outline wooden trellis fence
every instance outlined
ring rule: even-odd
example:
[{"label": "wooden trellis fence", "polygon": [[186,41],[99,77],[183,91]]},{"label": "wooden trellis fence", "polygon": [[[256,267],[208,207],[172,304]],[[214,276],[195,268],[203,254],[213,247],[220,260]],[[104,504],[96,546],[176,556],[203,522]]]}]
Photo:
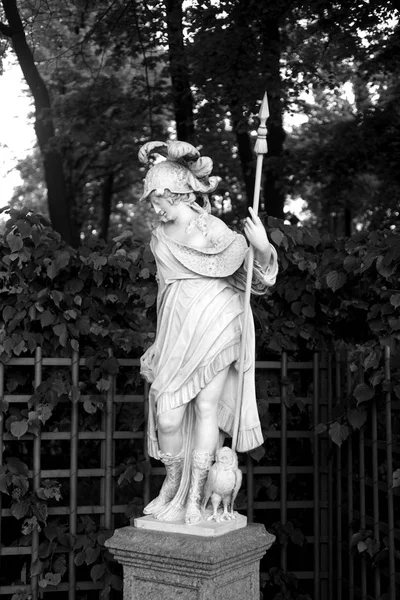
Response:
[{"label": "wooden trellis fence", "polygon": [[[333,445],[327,434],[315,436],[314,429],[319,423],[330,421],[335,407],[351,388],[352,376],[339,357],[321,357],[316,354],[311,361],[291,362],[284,353],[280,360],[257,362],[257,393],[264,409],[263,421],[267,434],[264,456],[243,458],[245,504],[238,509],[247,511],[248,518],[274,527],[280,539],[268,553],[261,566],[267,586],[271,576],[268,572],[271,565],[293,573],[313,600],[351,600],[357,598],[378,600],[385,591],[389,600],[396,599],[395,545],[400,539],[399,514],[394,511],[393,481],[393,457],[400,454],[399,442],[392,439],[392,422],[399,408],[387,391],[385,424],[379,423],[376,402],[372,405],[372,418],[355,439],[339,448]],[[145,455],[143,426],[126,427],[126,421],[119,419],[122,413],[135,416],[146,408],[146,390],[141,382],[121,395],[117,376],[110,375],[102,411],[93,412],[92,418],[99,422],[87,423],[84,405],[94,406],[92,394],[82,394],[78,402],[65,401],[57,428],[52,428],[50,419],[37,435],[25,434],[18,440],[8,432],[0,412],[0,465],[10,454],[21,452],[21,442],[26,452],[32,491],[39,490],[43,481],[56,479],[64,483],[67,496],[49,507],[49,518],[56,518],[65,525],[69,534],[76,536],[80,517],[88,515],[107,530],[128,524],[124,516],[131,497],[126,497],[117,485],[115,467],[119,456],[134,448]],[[38,531],[33,531],[29,545],[17,545],[10,541],[18,537],[19,522],[12,516],[11,507],[0,500],[1,521],[0,530],[0,596],[6,600],[17,594],[31,593],[33,600],[51,593],[61,599],[99,598],[104,584],[81,576],[82,568],[76,564],[77,549],[65,547],[59,550],[68,554],[67,570],[57,585],[39,586],[41,574],[30,577],[30,566],[38,557],[40,539]],[[71,359],[45,358],[38,349],[34,358],[15,358],[0,367],[0,396],[13,407],[25,406],[32,393],[7,392],[7,378],[14,368],[28,372],[36,388],[51,369],[69,369],[73,386],[78,386],[87,367],[75,352]],[[369,568],[363,554],[359,558],[349,546],[355,532],[372,527],[371,539],[387,544],[387,563],[384,568]],[[148,502],[164,469],[154,464],[129,490],[130,495],[140,496],[144,503]],[[120,372],[138,372],[138,359],[119,359]],[[386,351],[386,378],[390,380],[390,355]],[[386,465],[386,482],[379,475],[379,467],[384,461]]]}]

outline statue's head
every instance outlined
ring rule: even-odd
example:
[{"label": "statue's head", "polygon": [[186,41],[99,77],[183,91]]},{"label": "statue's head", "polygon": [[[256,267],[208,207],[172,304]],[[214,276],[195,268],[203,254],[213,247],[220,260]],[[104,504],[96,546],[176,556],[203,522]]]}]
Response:
[{"label": "statue's head", "polygon": [[237,455],[235,451],[228,447],[225,446],[217,450],[216,455],[216,462],[222,467],[228,469],[237,468],[238,464],[238,460]]},{"label": "statue's head", "polygon": [[[216,189],[221,178],[214,176],[210,176],[213,166],[211,158],[207,157],[201,157],[198,151],[190,144],[178,141],[166,142],[149,142],[140,148],[139,159],[143,163],[151,165],[144,180],[144,191],[139,201],[144,201],[153,193],[161,196],[167,191],[175,195],[180,193],[186,202],[188,198],[192,198],[194,203],[200,195],[203,202],[203,207],[207,212],[211,211],[207,195]],[[159,158],[165,158],[156,163],[157,154]]]}]

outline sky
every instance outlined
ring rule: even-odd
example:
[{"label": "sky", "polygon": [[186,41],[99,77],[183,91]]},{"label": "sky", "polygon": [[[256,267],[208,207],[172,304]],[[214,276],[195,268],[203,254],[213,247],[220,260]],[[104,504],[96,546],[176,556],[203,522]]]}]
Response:
[{"label": "sky", "polygon": [[33,123],[29,118],[29,114],[32,110],[31,101],[24,92],[26,85],[23,79],[21,71],[18,65],[12,66],[9,60],[3,60],[4,71],[0,76],[0,208],[7,204],[11,197],[14,189],[21,181],[19,174],[15,167],[18,160],[29,154],[35,142],[35,135]]}]

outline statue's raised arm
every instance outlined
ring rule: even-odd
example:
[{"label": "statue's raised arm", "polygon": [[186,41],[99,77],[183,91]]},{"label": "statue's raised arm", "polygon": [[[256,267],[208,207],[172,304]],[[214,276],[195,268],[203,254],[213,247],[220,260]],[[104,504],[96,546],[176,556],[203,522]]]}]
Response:
[{"label": "statue's raised arm", "polygon": [[[208,194],[216,189],[220,179],[211,175],[213,165],[210,158],[200,156],[197,150],[187,142],[150,142],[141,148],[139,155],[141,161],[151,165],[144,182],[142,201],[148,201],[161,216],[161,223],[152,233],[151,248],[156,260],[159,285],[157,307],[157,329],[155,341],[142,357],[141,372],[151,384],[149,397],[148,445],[149,455],[164,462],[167,474],[158,496],[144,509],[145,513],[163,521],[185,520],[188,524],[199,523],[203,518],[201,512],[203,489],[217,450],[226,434],[231,436],[234,424],[238,374],[237,369],[242,336],[243,308],[243,295],[248,247],[245,237],[232,231],[217,217],[212,216]],[[263,440],[256,404],[254,373],[255,351],[254,325],[251,318],[246,338],[243,396],[237,444],[238,452],[246,452],[262,444]],[[251,212],[243,230],[254,249],[253,292],[263,294],[275,283],[277,268],[276,250],[271,246],[261,220]],[[165,158],[162,162],[152,162],[157,153]]]}]

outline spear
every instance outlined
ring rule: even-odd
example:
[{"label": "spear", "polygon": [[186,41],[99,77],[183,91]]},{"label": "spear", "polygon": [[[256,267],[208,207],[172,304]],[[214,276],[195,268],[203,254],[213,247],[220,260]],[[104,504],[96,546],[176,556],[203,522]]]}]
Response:
[{"label": "spear", "polygon": [[[243,312],[243,322],[240,359],[239,361],[238,380],[236,399],[237,399],[235,413],[232,438],[232,449],[236,451],[241,409],[243,398],[244,368],[247,332],[250,313],[250,299],[254,260],[254,248],[250,245],[248,253],[247,268],[247,274]],[[260,121],[254,150],[257,156],[255,183],[253,199],[253,209],[256,216],[258,215],[261,184],[262,169],[264,154],[267,154],[268,150],[267,142],[266,138],[267,134],[266,122],[269,115],[269,111],[267,93],[265,92],[260,108],[258,116]]]}]

